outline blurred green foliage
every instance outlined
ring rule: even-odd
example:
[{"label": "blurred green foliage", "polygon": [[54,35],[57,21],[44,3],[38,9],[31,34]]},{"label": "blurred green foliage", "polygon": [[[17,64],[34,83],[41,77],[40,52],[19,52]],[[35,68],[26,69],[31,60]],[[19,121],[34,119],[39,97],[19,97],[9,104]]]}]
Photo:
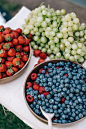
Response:
[{"label": "blurred green foliage", "polygon": [[2,107],[2,105],[0,105],[0,129],[32,129],[25,124],[17,117],[12,113],[8,111],[6,111],[6,115],[7,114],[6,116]]},{"label": "blurred green foliage", "polygon": [[0,0],[0,6],[4,8],[2,9],[4,9],[9,12],[12,11],[16,11],[14,10],[18,9],[19,5],[16,3],[10,3],[6,0]]}]

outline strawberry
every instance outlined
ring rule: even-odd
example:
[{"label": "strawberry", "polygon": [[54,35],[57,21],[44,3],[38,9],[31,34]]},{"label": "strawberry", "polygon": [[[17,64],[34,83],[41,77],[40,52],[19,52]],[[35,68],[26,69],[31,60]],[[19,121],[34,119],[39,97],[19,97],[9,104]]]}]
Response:
[{"label": "strawberry", "polygon": [[58,69],[61,67],[56,67]]},{"label": "strawberry", "polygon": [[26,97],[27,101],[29,102],[33,102],[34,98],[30,95],[28,94]]},{"label": "strawberry", "polygon": [[63,96],[61,99],[61,103],[64,103],[65,102],[65,98]]},{"label": "strawberry", "polygon": [[39,58],[38,63],[41,63],[45,61],[44,59],[40,59]]},{"label": "strawberry", "polygon": [[32,87],[32,83],[31,82],[27,82],[27,84],[26,88]]},{"label": "strawberry", "polygon": [[41,68],[39,71],[39,73],[43,72],[41,71],[45,69]]},{"label": "strawberry", "polygon": [[41,51],[39,50],[34,50],[34,53],[35,57],[39,57],[41,53]]},{"label": "strawberry", "polygon": [[86,78],[84,78],[85,84],[86,82]]},{"label": "strawberry", "polygon": [[45,87],[40,87],[39,90],[40,95],[41,94],[45,91],[44,88]]},{"label": "strawberry", "polygon": [[39,85],[35,84],[33,86],[34,91],[35,90],[39,90]]},{"label": "strawberry", "polygon": [[68,79],[68,74],[63,75],[66,76],[67,76]]},{"label": "strawberry", "polygon": [[36,80],[37,76],[37,74],[36,73],[32,73],[31,75],[31,79],[34,80]]},{"label": "strawberry", "polygon": [[44,53],[41,53],[40,56],[41,59],[46,59],[47,57],[48,56]]},{"label": "strawberry", "polygon": [[44,92],[43,95],[44,93],[45,97],[50,93],[48,92]]}]

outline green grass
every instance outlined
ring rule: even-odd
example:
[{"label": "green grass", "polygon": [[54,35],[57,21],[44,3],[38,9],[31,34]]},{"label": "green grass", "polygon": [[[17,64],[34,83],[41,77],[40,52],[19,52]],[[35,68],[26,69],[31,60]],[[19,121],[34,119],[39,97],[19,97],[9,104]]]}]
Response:
[{"label": "green grass", "polygon": [[[2,109],[2,105],[0,105],[0,129],[32,129],[25,124],[17,117],[12,113],[8,111],[7,110],[5,115],[3,108]],[[6,114],[7,114],[7,115],[6,116]]]},{"label": "green grass", "polygon": [[9,12],[17,10],[19,6],[17,3],[10,3],[6,0],[0,0],[0,6],[4,8],[2,9],[4,9]]}]

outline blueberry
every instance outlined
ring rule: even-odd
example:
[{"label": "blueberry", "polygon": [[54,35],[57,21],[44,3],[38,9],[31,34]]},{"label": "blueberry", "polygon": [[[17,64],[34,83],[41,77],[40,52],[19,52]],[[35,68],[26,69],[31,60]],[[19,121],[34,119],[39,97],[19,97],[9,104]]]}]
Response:
[{"label": "blueberry", "polygon": [[46,105],[45,104],[45,101],[42,101],[42,106]]},{"label": "blueberry", "polygon": [[53,109],[50,109],[49,112],[52,113],[53,113]]},{"label": "blueberry", "polygon": [[33,104],[30,104],[30,106],[33,110],[34,107]]},{"label": "blueberry", "polygon": [[49,102],[50,104],[54,104],[54,99],[50,99]]},{"label": "blueberry", "polygon": [[45,65],[44,68],[46,70],[49,68]]},{"label": "blueberry", "polygon": [[45,98],[44,94],[41,94],[41,99],[44,100]]},{"label": "blueberry", "polygon": [[45,97],[48,99],[51,99],[52,96],[49,94]]},{"label": "blueberry", "polygon": [[41,100],[39,100],[37,101],[38,105],[42,106],[40,105],[42,104]]},{"label": "blueberry", "polygon": [[48,66],[49,68],[52,67],[52,63],[48,63]]},{"label": "blueberry", "polygon": [[39,109],[41,107],[38,105],[36,105],[36,108]]},{"label": "blueberry", "polygon": [[75,118],[76,121],[80,119],[79,118],[77,115]]},{"label": "blueberry", "polygon": [[53,107],[54,110],[58,108],[57,104],[56,106],[55,104]]},{"label": "blueberry", "polygon": [[50,88],[49,87],[45,87],[45,91],[50,91]]},{"label": "blueberry", "polygon": [[53,122],[56,123],[59,121],[56,119],[54,119]]},{"label": "blueberry", "polygon": [[53,93],[57,93],[58,90],[55,88],[53,89]]},{"label": "blueberry", "polygon": [[48,85],[49,87],[53,85],[53,83],[52,82],[48,82]]},{"label": "blueberry", "polygon": [[55,118],[58,118],[59,116],[59,114],[55,114]]},{"label": "blueberry", "polygon": [[60,97],[54,97],[55,101],[59,102],[61,100]]},{"label": "blueberry", "polygon": [[48,113],[49,113],[49,109],[45,109],[45,112]]},{"label": "blueberry", "polygon": [[49,108],[53,109],[53,105],[52,104],[48,106],[51,107]]},{"label": "blueberry", "polygon": [[33,105],[36,106],[36,102],[34,101],[33,100]]}]

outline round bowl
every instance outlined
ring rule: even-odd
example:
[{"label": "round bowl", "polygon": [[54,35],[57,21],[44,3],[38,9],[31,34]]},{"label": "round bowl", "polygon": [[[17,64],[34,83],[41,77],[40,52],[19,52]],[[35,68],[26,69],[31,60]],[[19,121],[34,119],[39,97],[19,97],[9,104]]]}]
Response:
[{"label": "round bowl", "polygon": [[[33,68],[34,69],[30,72],[25,81],[24,90],[23,88],[24,93],[23,91],[25,102],[28,108],[34,116],[40,120],[45,123],[49,122],[48,121],[40,116],[39,116],[30,108],[29,103],[28,101],[27,103],[26,97],[26,93],[25,92],[26,88],[25,87],[27,82],[32,80],[31,79],[30,77],[32,73],[37,73],[39,69],[40,69],[45,65],[46,65],[51,62],[52,63],[56,63],[62,61],[66,62],[70,62],[81,65],[81,67],[85,69],[86,69],[86,68],[82,66],[81,64],[74,62],[64,59],[51,59],[53,60],[49,60],[42,63]],[[81,121],[86,118],[86,116],[84,116],[84,117],[76,121],[69,123],[59,124],[61,123],[52,123],[55,125],[65,126],[63,125],[67,126],[65,125],[69,126],[76,123]]]},{"label": "round bowl", "polygon": [[12,76],[0,79],[0,84],[8,83],[9,82],[14,80],[20,76],[21,76],[21,73],[22,75],[30,61],[31,55],[31,47],[29,43],[30,50],[29,53],[29,57],[23,68],[19,70],[19,71],[12,75]]}]

